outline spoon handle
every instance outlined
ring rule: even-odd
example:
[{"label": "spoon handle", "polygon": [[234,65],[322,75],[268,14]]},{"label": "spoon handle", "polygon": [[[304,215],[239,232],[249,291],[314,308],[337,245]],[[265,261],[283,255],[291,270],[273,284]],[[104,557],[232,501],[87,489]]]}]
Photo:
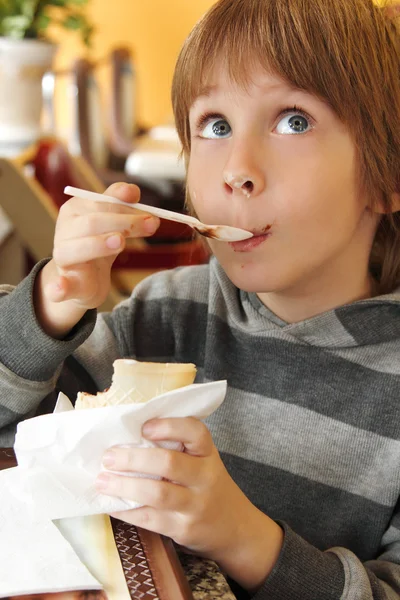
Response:
[{"label": "spoon handle", "polygon": [[196,218],[183,214],[159,208],[138,203],[132,204],[123,201],[109,195],[101,194],[78,188],[67,186],[64,190],[65,194],[92,201],[117,204],[136,210],[142,211],[157,217],[180,223],[186,224],[192,227],[196,227],[202,224]]}]

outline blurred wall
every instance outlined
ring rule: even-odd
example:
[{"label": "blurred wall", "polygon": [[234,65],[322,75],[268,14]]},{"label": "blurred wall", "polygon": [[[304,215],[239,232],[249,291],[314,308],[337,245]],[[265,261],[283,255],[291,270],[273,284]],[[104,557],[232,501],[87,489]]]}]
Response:
[{"label": "blurred wall", "polygon": [[[170,88],[174,65],[180,48],[185,38],[198,19],[216,0],[91,0],[88,12],[94,23],[97,30],[93,42],[93,47],[88,53],[74,33],[57,32],[56,39],[61,45],[56,60],[56,69],[66,69],[77,56],[87,54],[90,59],[96,60],[105,56],[115,45],[128,45],[135,54],[138,86],[138,115],[140,122],[148,126],[167,120],[171,116]],[[69,107],[63,83],[58,86],[57,97],[57,108],[58,120],[61,132],[68,128],[69,118]],[[108,75],[107,68],[102,66],[99,70],[100,83],[105,92]]]}]

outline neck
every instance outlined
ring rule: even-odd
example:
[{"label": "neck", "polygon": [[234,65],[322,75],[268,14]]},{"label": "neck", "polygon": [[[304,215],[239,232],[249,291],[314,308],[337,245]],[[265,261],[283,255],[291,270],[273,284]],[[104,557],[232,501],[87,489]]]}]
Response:
[{"label": "neck", "polygon": [[257,293],[257,295],[266,307],[282,320],[288,323],[296,323],[353,302],[374,296],[374,282],[367,269],[354,277],[354,272],[345,271],[338,277],[333,277],[331,272],[324,280],[317,276],[299,289],[288,289],[278,292]]}]

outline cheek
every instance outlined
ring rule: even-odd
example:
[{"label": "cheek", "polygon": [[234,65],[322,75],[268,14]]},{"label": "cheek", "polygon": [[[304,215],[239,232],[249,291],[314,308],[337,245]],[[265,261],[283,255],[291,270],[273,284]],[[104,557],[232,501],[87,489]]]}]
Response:
[{"label": "cheek", "polygon": [[206,158],[197,156],[194,160],[190,159],[187,172],[187,186],[192,206],[198,218],[203,221],[209,223],[218,222],[217,218],[220,210],[222,210],[222,203],[217,201],[220,196],[220,186],[222,182],[221,170],[214,164],[206,160]]},{"label": "cheek", "polygon": [[226,160],[226,150],[224,145],[218,140],[193,140],[190,158],[188,162],[188,177],[205,185],[209,179],[213,180],[214,184],[221,178]]},{"label": "cheek", "polygon": [[365,208],[365,202],[361,195],[357,181],[354,152],[352,148],[345,146],[334,152],[326,152],[314,153],[313,157],[301,168],[293,169],[290,179],[286,178],[279,195],[281,199],[278,209],[291,223],[298,224],[306,230],[318,234],[326,230],[331,231],[334,226],[352,227]]}]

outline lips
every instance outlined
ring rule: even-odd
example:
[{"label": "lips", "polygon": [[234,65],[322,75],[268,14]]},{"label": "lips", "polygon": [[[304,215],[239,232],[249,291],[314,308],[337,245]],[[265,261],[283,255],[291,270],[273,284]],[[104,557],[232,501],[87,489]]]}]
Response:
[{"label": "lips", "polygon": [[235,252],[250,252],[265,242],[272,234],[268,231],[265,233],[255,233],[253,237],[242,241],[234,242],[230,242],[229,244]]}]

